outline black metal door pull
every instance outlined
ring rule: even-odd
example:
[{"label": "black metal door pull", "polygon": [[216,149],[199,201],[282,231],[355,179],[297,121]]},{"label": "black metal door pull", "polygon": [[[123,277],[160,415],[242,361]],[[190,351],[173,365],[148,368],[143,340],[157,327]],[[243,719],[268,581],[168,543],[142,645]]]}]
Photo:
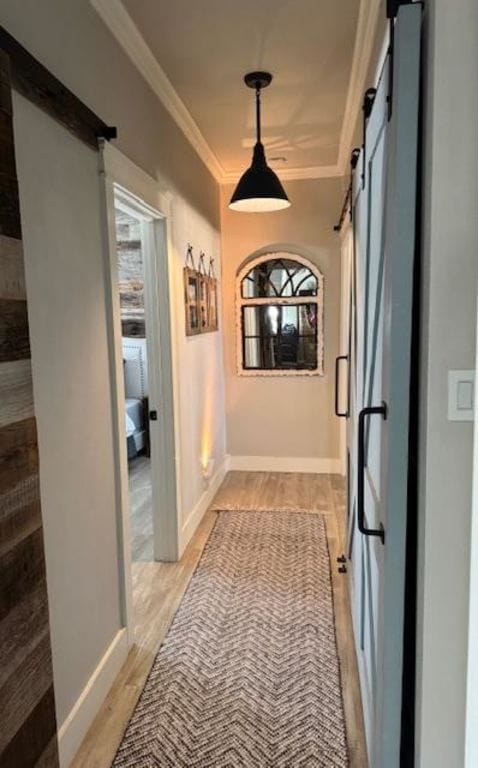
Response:
[{"label": "black metal door pull", "polygon": [[348,361],[348,355],[341,355],[336,358],[335,367],[335,415],[338,417],[348,418],[349,414],[349,407],[347,402],[347,408],[345,412],[339,412],[339,377],[340,361],[343,360]]},{"label": "black metal door pull", "polygon": [[364,484],[365,462],[365,421],[368,416],[377,415],[381,415],[385,421],[387,417],[387,407],[384,402],[381,406],[371,407],[367,407],[361,410],[358,421],[358,467],[357,490],[357,508],[358,510],[357,519],[359,531],[365,536],[379,537],[384,545],[385,539],[385,533],[382,523],[378,529],[371,529],[366,527],[365,520],[365,501]]}]

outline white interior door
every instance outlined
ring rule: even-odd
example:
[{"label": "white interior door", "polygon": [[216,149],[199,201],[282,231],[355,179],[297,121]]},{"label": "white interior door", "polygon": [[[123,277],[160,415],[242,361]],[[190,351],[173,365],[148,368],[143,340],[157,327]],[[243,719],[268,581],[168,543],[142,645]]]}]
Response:
[{"label": "white interior door", "polygon": [[157,181],[149,177],[122,154],[107,144],[101,150],[101,173],[103,178],[105,230],[108,247],[107,280],[109,338],[112,372],[112,392],[114,403],[114,422],[120,515],[121,564],[125,609],[128,628],[134,633],[131,570],[131,543],[127,456],[124,405],[125,397],[115,218],[115,209],[119,208],[129,215],[141,222],[141,242],[144,260],[146,341],[147,345],[149,412],[155,412],[155,418],[150,419],[152,502],[155,560],[174,561],[178,558],[179,531],[178,526],[179,488],[178,479],[178,458],[176,452],[176,409],[173,380],[173,363],[167,223],[169,212],[169,196],[161,191]]},{"label": "white interior door", "polygon": [[166,224],[165,220],[145,216],[142,225],[142,241],[145,252],[144,266],[145,274],[145,314],[148,366],[151,456],[154,544],[155,560],[175,561],[178,551],[175,449],[174,405],[168,277]]},{"label": "white interior door", "polygon": [[[167,252],[166,221],[164,215],[116,184],[114,198],[115,206],[140,222],[141,242],[144,276],[146,344],[148,395],[148,412],[150,443],[151,507],[155,559],[159,561],[173,561],[177,558],[178,544],[176,509],[176,488],[174,422],[174,398],[173,391],[169,292]],[[118,297],[119,293],[115,272],[113,289],[116,308],[117,335],[120,336],[120,326]],[[125,440],[119,438],[124,451]]]},{"label": "white interior door", "polygon": [[[395,23],[393,60],[389,55],[383,68],[366,130],[365,147],[359,158],[353,192],[354,277],[351,288],[350,362],[351,388],[347,442],[350,455],[349,488],[350,527],[349,532],[350,581],[354,627],[370,768],[398,768],[400,761],[405,555],[407,511],[410,359],[415,238],[419,86],[419,59],[421,8],[418,4],[401,6]],[[390,118],[388,100],[391,93],[392,112]],[[393,79],[389,70],[393,65]]]}]

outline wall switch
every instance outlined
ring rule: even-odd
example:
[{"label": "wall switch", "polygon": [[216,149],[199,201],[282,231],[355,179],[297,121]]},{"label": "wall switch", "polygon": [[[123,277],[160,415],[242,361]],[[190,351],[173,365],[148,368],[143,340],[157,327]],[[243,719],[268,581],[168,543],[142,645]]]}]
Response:
[{"label": "wall switch", "polygon": [[474,394],[475,370],[453,370],[448,372],[448,420],[453,421],[474,421]]}]

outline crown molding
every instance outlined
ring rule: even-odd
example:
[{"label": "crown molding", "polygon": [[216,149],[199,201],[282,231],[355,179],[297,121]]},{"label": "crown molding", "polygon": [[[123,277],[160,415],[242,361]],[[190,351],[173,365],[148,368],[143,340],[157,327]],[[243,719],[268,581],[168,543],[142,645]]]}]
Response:
[{"label": "crown molding", "polygon": [[373,45],[382,4],[382,0],[361,0],[351,68],[351,72],[339,145],[339,152],[337,165],[341,172],[342,176],[347,174],[349,166],[353,137],[357,119],[361,109],[364,94],[366,87],[366,80],[373,52]]},{"label": "crown molding", "polygon": [[[296,168],[292,167],[288,168],[284,167],[279,168],[273,167],[274,172],[279,174],[281,181],[286,181],[337,177],[344,175],[338,165],[330,165],[328,166],[311,166]],[[237,183],[244,170],[238,171],[225,171],[221,179],[221,184],[232,184]]]},{"label": "crown molding", "polygon": [[90,0],[92,5],[125,52],[158,97],[184,134],[215,179],[220,182],[224,171],[217,157],[206,141],[199,128],[160,65],[135,24],[122,4],[119,0]]},{"label": "crown molding", "polygon": [[[174,120],[212,175],[219,184],[231,184],[237,182],[243,171],[226,171],[201,132],[196,123],[120,0],[89,0],[92,6]],[[375,32],[382,0],[361,0],[350,78],[340,140],[337,164],[326,166],[312,166],[301,168],[282,168],[278,171],[282,181],[339,177],[347,174],[353,133],[362,102],[366,79],[371,59]]]}]

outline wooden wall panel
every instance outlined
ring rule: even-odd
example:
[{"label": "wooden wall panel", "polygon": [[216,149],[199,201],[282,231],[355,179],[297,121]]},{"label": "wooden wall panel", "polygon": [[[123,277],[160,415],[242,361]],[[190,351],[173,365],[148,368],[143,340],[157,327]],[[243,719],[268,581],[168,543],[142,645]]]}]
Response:
[{"label": "wooden wall panel", "polygon": [[23,263],[18,186],[16,177],[11,105],[11,92],[8,56],[0,50],[0,714],[0,768],[57,768],[58,757],[46,580],[39,489],[37,436],[34,416],[27,307]]}]

